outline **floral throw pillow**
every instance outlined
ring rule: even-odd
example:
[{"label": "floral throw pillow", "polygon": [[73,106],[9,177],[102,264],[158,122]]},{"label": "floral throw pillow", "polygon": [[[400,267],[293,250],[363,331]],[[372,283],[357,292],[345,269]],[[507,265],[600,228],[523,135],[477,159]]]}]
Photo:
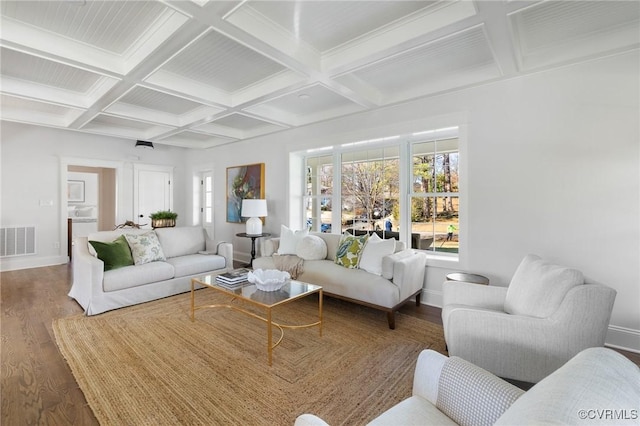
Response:
[{"label": "floral throw pillow", "polygon": [[151,231],[141,234],[125,234],[125,237],[130,248],[135,265],[139,265],[156,261],[162,261],[167,260],[165,256],[155,231]]},{"label": "floral throw pillow", "polygon": [[355,236],[348,233],[344,233],[338,246],[335,259],[335,263],[346,268],[358,268],[362,252],[367,242],[369,235]]}]

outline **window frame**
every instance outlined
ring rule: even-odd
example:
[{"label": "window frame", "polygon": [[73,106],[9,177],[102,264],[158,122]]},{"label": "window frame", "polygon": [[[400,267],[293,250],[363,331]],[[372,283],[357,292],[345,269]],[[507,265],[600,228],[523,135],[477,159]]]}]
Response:
[{"label": "window frame", "polygon": [[[341,159],[344,154],[352,152],[364,152],[370,149],[376,149],[392,147],[398,147],[400,168],[399,175],[399,188],[398,201],[400,209],[400,240],[409,248],[411,243],[411,227],[403,224],[411,224],[411,200],[417,193],[413,192],[412,184],[413,174],[413,161],[412,150],[413,144],[454,138],[458,138],[458,193],[437,193],[440,197],[448,195],[458,197],[459,209],[459,247],[457,253],[448,253],[431,250],[416,249],[427,254],[428,258],[436,263],[444,260],[444,265],[449,265],[453,262],[459,262],[465,251],[465,228],[462,224],[465,218],[466,204],[466,196],[464,178],[465,157],[464,150],[465,145],[463,141],[465,133],[461,125],[446,127],[441,127],[431,130],[415,132],[401,135],[347,143],[337,146],[329,146],[318,149],[310,149],[300,154],[303,179],[302,180],[302,196],[300,208],[301,216],[306,219],[308,197],[306,190],[306,169],[309,158],[324,157],[331,156],[333,167],[333,185],[331,199],[332,206],[341,206],[342,163]],[[341,230],[341,214],[332,214],[332,232],[337,234],[336,230]],[[313,231],[319,231],[320,223],[314,223]],[[422,192],[419,196],[428,196]]]}]

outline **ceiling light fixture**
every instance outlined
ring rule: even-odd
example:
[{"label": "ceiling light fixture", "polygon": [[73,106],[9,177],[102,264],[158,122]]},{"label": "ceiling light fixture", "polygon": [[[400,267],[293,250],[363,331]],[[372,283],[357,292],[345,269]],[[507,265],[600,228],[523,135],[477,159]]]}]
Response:
[{"label": "ceiling light fixture", "polygon": [[154,149],[154,146],[152,142],[147,141],[137,140],[136,144],[135,145],[136,148],[153,149]]}]

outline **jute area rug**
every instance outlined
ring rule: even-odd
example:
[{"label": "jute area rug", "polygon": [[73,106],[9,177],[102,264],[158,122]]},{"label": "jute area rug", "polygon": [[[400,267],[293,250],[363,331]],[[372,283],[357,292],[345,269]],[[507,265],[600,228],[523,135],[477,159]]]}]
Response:
[{"label": "jute area rug", "polygon": [[[194,324],[189,319],[189,293],[89,317],[81,315],[55,320],[53,326],[57,343],[97,419],[102,425],[292,425],[298,415],[307,412],[316,414],[332,425],[358,425],[366,423],[411,394],[414,367],[419,352],[428,347],[446,354],[442,327],[408,315],[397,314],[395,330],[389,330],[384,312],[325,297],[323,337],[319,337],[318,328],[285,330],[285,339],[273,352],[273,365],[269,368],[267,361],[265,323],[242,313],[222,308],[198,310]],[[279,308],[274,313],[274,320],[289,323],[312,322],[317,316],[317,297],[310,297]],[[197,303],[221,303],[229,300],[205,288],[196,292]]]}]

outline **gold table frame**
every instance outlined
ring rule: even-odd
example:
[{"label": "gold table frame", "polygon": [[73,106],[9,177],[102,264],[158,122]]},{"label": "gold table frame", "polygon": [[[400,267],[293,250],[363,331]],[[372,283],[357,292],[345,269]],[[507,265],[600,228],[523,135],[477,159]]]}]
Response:
[{"label": "gold table frame", "polygon": [[[237,289],[230,289],[218,284],[215,279],[216,275],[208,275],[191,279],[191,294],[190,315],[191,321],[195,323],[195,311],[202,309],[221,307],[238,311],[265,322],[267,326],[267,342],[268,366],[272,366],[272,350],[281,343],[284,337],[284,328],[291,329],[307,328],[318,326],[320,338],[322,336],[323,314],[323,288],[319,286],[298,281],[292,280],[284,285],[279,291],[269,292],[258,290],[255,285],[248,283]],[[277,323],[272,320],[272,310],[276,307],[286,304],[318,292],[318,321],[308,324],[292,325]],[[230,304],[195,305],[195,295],[196,285],[200,285],[217,291],[231,297]],[[235,299],[266,310],[266,318],[236,305],[230,305]],[[280,338],[273,344],[273,325],[280,330]]]}]

